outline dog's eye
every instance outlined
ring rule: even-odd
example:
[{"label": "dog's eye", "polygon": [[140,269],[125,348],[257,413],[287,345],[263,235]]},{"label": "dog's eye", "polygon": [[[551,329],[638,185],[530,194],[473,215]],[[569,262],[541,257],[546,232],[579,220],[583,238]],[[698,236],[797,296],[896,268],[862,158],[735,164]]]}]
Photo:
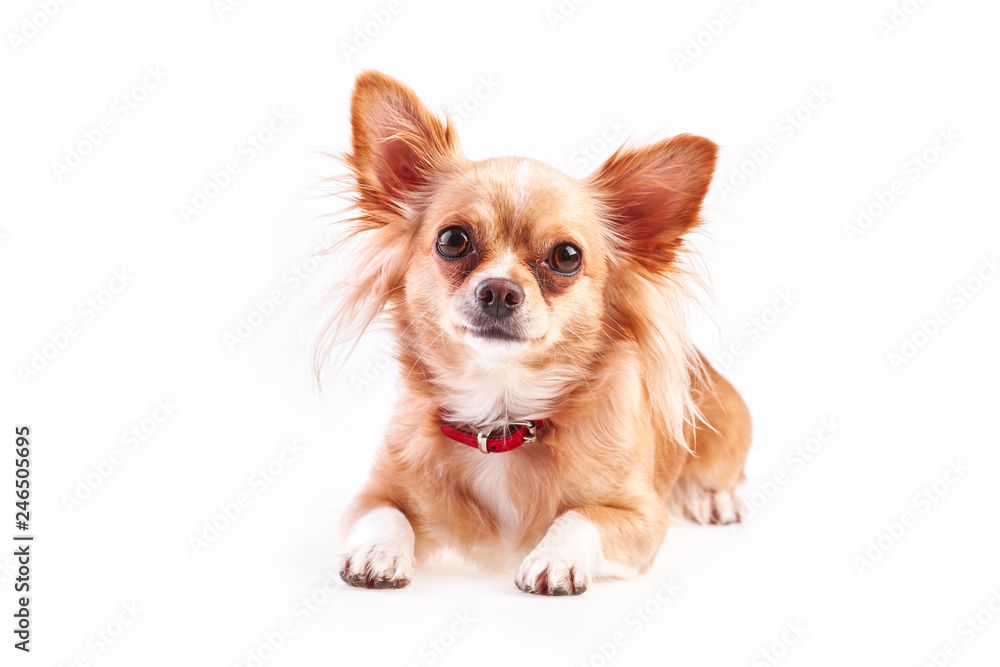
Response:
[{"label": "dog's eye", "polygon": [[580,249],[574,245],[569,243],[560,243],[554,247],[548,261],[550,267],[558,273],[569,275],[574,273],[580,268],[582,260],[582,253]]},{"label": "dog's eye", "polygon": [[441,231],[438,236],[436,246],[438,253],[443,257],[450,259],[456,259],[467,255],[472,249],[472,245],[467,232],[462,228],[458,226],[451,226]]}]

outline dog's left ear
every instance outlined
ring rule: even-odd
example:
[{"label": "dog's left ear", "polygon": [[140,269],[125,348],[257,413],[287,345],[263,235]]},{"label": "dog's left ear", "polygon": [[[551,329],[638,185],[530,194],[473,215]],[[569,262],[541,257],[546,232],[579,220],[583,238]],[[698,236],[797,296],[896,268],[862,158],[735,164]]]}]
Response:
[{"label": "dog's left ear", "polygon": [[411,89],[392,78],[377,71],[366,71],[357,77],[351,104],[353,151],[348,157],[364,202],[370,208],[383,208],[396,213],[419,208],[427,188],[437,172],[459,153],[457,138],[451,125],[440,120],[423,105]]},{"label": "dog's left ear", "polygon": [[698,223],[700,207],[709,187],[716,162],[717,146],[706,138],[690,135],[680,135],[645,147],[637,148],[622,147],[585,181],[596,190],[607,211],[608,221],[617,244],[636,262],[649,270],[658,271],[674,259],[681,244],[681,237]]}]

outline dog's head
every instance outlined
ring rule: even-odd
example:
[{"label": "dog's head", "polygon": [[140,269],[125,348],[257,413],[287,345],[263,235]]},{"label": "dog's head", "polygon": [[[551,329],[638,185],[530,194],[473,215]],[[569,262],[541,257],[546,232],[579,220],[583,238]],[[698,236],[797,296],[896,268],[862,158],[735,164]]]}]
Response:
[{"label": "dog's head", "polygon": [[683,135],[642,147],[620,149],[590,176],[579,181],[533,159],[499,158],[475,162],[463,156],[453,127],[427,110],[411,90],[377,71],[359,75],[352,100],[353,148],[347,159],[354,175],[358,214],[352,230],[358,255],[347,312],[368,320],[386,310],[395,318],[402,345],[444,367],[472,358],[487,363],[537,362],[567,352],[577,364],[596,353],[609,335],[638,335],[635,328],[655,314],[641,311],[669,306],[650,302],[639,285],[664,284],[671,276],[686,232],[697,224],[699,210],[714,170],[716,146],[705,138]]}]

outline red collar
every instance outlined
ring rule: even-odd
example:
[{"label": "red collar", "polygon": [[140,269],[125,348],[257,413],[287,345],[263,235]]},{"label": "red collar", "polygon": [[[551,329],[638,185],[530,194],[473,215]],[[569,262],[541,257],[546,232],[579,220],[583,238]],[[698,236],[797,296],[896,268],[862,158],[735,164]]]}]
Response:
[{"label": "red collar", "polygon": [[[441,429],[443,434],[455,441],[478,449],[482,452],[487,454],[493,452],[499,453],[510,451],[526,443],[536,440],[536,430],[545,426],[545,420],[536,420],[534,421],[512,422],[505,427],[491,431],[485,431],[481,430],[476,433],[469,433],[445,424]],[[492,436],[493,433],[500,433],[496,436]],[[516,426],[516,430],[511,430]]]}]

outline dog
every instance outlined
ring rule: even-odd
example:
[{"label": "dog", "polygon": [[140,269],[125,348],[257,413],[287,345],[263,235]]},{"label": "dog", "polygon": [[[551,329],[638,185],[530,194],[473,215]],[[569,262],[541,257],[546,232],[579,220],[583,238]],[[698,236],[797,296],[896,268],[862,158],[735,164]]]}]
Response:
[{"label": "dog", "polygon": [[575,179],[536,160],[510,157],[471,161],[462,154],[453,124],[429,111],[410,88],[381,73],[367,70],[357,77],[351,103],[352,147],[344,158],[349,169],[352,209],[340,239],[353,263],[316,347],[317,374],[334,353],[378,321],[390,325],[401,370],[396,406],[369,478],[345,514],[339,574],[351,586],[380,589],[407,587],[417,562],[447,548],[475,562],[515,569],[518,589],[538,595],[580,595],[598,578],[635,576],[649,569],[666,535],[669,508],[695,522],[722,524],[740,521],[740,502],[733,490],[745,480],[743,468],[751,440],[751,417],[741,397],[693,345],[685,330],[683,311],[693,279],[685,236],[700,224],[700,210],[715,169],[717,146],[705,138],[685,134],[642,146],[622,146],[587,178]]}]

